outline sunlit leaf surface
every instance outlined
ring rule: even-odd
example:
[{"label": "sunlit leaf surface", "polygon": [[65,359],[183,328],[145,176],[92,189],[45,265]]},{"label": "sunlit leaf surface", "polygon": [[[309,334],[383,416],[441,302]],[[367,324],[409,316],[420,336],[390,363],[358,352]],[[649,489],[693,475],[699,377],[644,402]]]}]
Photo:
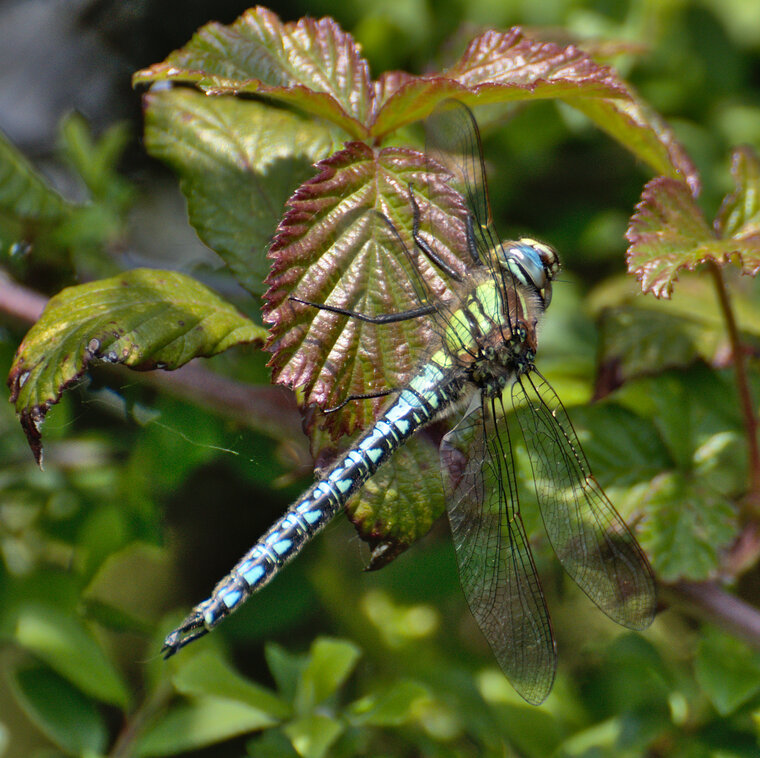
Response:
[{"label": "sunlit leaf surface", "polygon": [[40,463],[42,454],[40,427],[50,406],[58,402],[64,390],[80,379],[92,361],[124,365],[139,370],[179,368],[194,357],[215,355],[236,344],[263,342],[264,331],[203,285],[183,274],[161,270],[135,269],[115,277],[64,289],[49,301],[41,317],[28,333],[18,349],[8,380],[13,402],[36,458]]},{"label": "sunlit leaf surface", "polygon": [[330,18],[319,19],[303,18],[294,23],[282,23],[275,13],[261,6],[249,10],[228,27],[214,21],[202,27],[185,47],[172,53],[165,61],[138,72],[133,79],[134,84],[162,81],[191,82],[208,94],[256,93],[275,97],[338,124],[350,134],[362,137],[371,109],[371,82],[368,63],[360,55],[355,41]]},{"label": "sunlit leaf surface", "polygon": [[[269,348],[272,352],[273,379],[285,385],[304,387],[306,403],[328,408],[338,406],[347,396],[398,388],[405,384],[429,344],[432,327],[428,319],[421,318],[379,325],[293,301],[291,297],[373,317],[402,312],[419,307],[430,292],[437,298],[445,297],[449,286],[438,269],[417,253],[410,237],[412,218],[408,184],[418,193],[426,192],[430,169],[421,153],[394,148],[373,150],[362,143],[350,143],[346,148],[320,164],[320,174],[302,186],[290,203],[270,253],[273,260],[265,306],[265,319],[272,324]],[[422,230],[428,233],[433,226],[438,251],[457,271],[463,271],[462,255],[466,255],[461,203],[455,192],[436,192],[436,206],[424,203]],[[372,403],[351,403],[328,419],[341,434],[367,425],[374,409],[386,401],[381,397]],[[378,213],[388,217],[398,232],[398,238]]]}]

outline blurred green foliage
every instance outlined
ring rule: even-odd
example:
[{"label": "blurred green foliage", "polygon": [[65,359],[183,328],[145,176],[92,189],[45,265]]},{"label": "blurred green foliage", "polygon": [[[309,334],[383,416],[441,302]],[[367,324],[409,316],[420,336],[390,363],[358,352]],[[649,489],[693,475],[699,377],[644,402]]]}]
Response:
[{"label": "blurred green foliage", "polygon": [[[363,554],[348,523],[336,523],[275,581],[205,641],[167,663],[157,658],[163,636],[272,522],[309,480],[292,476],[300,442],[253,430],[196,402],[175,398],[136,379],[97,372],[89,389],[66,394],[46,421],[46,469],[37,470],[10,405],[0,403],[0,665],[0,755],[154,756],[206,750],[206,755],[300,756],[405,755],[446,756],[756,756],[760,731],[760,661],[756,650],[720,629],[667,608],[645,635],[623,634],[562,577],[545,544],[536,548],[560,647],[560,673],[551,697],[538,709],[521,702],[498,670],[465,607],[445,525],[381,572],[361,574]],[[495,215],[505,235],[525,233],[558,246],[567,267],[542,334],[540,365],[569,406],[596,474],[624,515],[651,506],[640,532],[661,579],[713,577],[738,527],[746,474],[743,431],[731,372],[717,369],[726,344],[709,288],[684,274],[671,304],[631,298],[636,286],[622,278],[625,228],[649,173],[614,143],[571,110],[537,103],[516,113],[506,128],[483,129]],[[699,203],[711,219],[730,186],[728,151],[739,142],[760,148],[760,24],[756,0],[606,0],[417,2],[367,4],[314,2],[290,16],[330,14],[359,40],[375,75],[386,69],[424,70],[452,59],[480,27],[548,26],[561,37],[625,42],[613,64],[670,123],[698,166],[704,187]],[[76,277],[116,274],[110,250],[130,226],[130,204],[146,188],[127,182],[115,168],[126,140],[121,126],[94,140],[78,116],[62,124],[63,155],[86,190],[85,202],[65,201],[6,143],[0,157],[29,180],[16,197],[33,197],[38,215],[13,213],[0,192],[0,265],[31,287],[53,292]],[[213,359],[213,369],[241,380],[264,382],[263,357],[248,347]],[[623,356],[625,386],[604,403],[587,406],[596,369],[609,357]],[[729,280],[743,335],[753,348],[758,330],[755,282]],[[26,325],[5,317],[0,303],[0,366],[7,372]],[[751,569],[738,582],[743,598],[760,605],[757,570]],[[12,246],[20,228],[35,230],[33,255]]]}]

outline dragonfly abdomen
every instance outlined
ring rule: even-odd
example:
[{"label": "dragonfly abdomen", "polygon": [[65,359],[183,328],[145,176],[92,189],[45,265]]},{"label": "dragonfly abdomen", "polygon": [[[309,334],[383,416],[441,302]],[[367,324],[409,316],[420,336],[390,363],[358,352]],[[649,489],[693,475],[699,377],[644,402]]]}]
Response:
[{"label": "dragonfly abdomen", "polygon": [[163,651],[167,658],[193,640],[205,634],[236,609],[252,594],[270,581],[287,562],[343,508],[349,498],[413,434],[459,398],[464,380],[457,371],[447,370],[432,361],[424,365],[410,383],[386,409],[382,415],[328,471],[321,480],[312,485],[260,539],[216,587],[210,598],[196,606],[181,625],[166,638]]}]

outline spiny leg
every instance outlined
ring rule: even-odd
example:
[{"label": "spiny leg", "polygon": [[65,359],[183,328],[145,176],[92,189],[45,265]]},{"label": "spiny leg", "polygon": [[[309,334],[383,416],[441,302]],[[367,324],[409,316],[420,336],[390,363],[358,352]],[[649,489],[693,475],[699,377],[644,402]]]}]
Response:
[{"label": "spiny leg", "polygon": [[[413,221],[412,234],[415,244],[422,253],[427,257],[429,261],[450,278],[455,281],[460,283],[464,280],[461,275],[447,264],[430,246],[420,235],[420,223],[421,213],[413,191],[412,185],[409,183],[408,188],[410,201],[413,213]],[[479,263],[479,259],[470,242],[470,234],[469,230],[472,226],[471,220],[468,231],[468,248],[475,261]]]},{"label": "spiny leg", "polygon": [[377,324],[388,324],[418,318],[429,315],[436,312],[436,306],[431,304],[408,310],[396,313],[373,315],[373,316],[335,306],[305,300],[294,296],[290,296],[289,300],[320,309],[336,313],[370,323]]}]

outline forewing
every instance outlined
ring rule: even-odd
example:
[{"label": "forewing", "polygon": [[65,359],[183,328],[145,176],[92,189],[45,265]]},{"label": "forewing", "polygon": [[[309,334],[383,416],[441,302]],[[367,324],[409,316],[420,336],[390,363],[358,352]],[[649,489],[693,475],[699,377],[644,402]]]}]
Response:
[{"label": "forewing", "polygon": [[461,583],[470,609],[490,645],[501,668],[520,695],[533,705],[542,702],[551,690],[556,668],[556,650],[548,612],[519,511],[511,448],[506,424],[494,424],[493,407],[484,409],[477,397],[460,423],[443,438],[440,449],[448,513],[459,569]]},{"label": "forewing", "polygon": [[449,99],[442,102],[425,122],[426,152],[429,157],[446,168],[452,174],[451,185],[464,196],[473,223],[474,241],[482,262],[488,264],[491,252],[498,246],[499,241],[492,224],[492,217],[482,148],[479,130],[472,112],[459,101]]},{"label": "forewing", "polygon": [[513,386],[513,403],[522,429],[532,465],[537,497],[544,524],[553,549],[567,572],[599,608],[615,621],[629,628],[640,630],[647,627],[654,617],[656,599],[653,573],[642,549],[593,476],[570,420],[559,398],[545,379],[535,370],[517,379]]}]

